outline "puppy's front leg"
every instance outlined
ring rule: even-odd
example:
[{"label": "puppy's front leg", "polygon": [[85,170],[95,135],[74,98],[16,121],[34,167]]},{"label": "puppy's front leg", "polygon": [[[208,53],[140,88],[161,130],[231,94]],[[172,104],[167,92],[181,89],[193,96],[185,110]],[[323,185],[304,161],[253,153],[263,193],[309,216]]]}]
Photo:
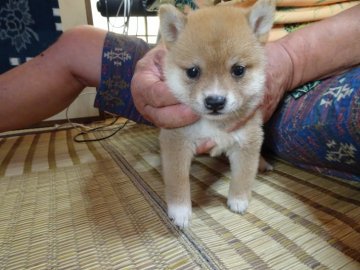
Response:
[{"label": "puppy's front leg", "polygon": [[189,176],[191,163],[194,151],[193,146],[173,130],[162,130],[160,136],[160,141],[162,164],[163,176],[165,184],[165,194],[168,210],[168,214],[175,224],[181,228],[187,227],[189,224],[189,220],[191,216],[191,201]]},{"label": "puppy's front leg", "polygon": [[230,209],[235,212],[243,214],[247,210],[251,196],[252,185],[257,173],[259,159],[260,153],[253,148],[243,149],[236,145],[229,153],[229,158],[231,167],[232,177],[230,184],[228,198],[227,203]]}]

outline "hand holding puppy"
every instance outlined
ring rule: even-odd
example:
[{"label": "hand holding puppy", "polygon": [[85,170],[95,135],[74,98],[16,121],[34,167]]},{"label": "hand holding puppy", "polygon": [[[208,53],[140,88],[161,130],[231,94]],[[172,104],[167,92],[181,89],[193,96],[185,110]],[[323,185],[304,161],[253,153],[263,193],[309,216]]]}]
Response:
[{"label": "hand holding puppy", "polygon": [[[140,113],[148,120],[158,127],[167,128],[176,128],[191,124],[198,120],[199,116],[186,105],[182,104],[172,95],[164,81],[164,78],[162,73],[163,61],[166,51],[163,45],[159,44],[145,55],[137,64],[131,87],[132,94],[135,105]],[[275,42],[269,43],[265,46],[265,50],[267,59],[266,78],[266,85],[264,101],[262,105],[262,109],[264,122],[267,122],[276,109],[278,104],[286,91],[290,90],[293,66],[291,60],[284,46],[278,41]],[[198,150],[199,153],[207,152],[214,144],[210,142],[201,146]],[[239,120],[240,125],[243,120]]]},{"label": "hand holding puppy", "polygon": [[200,118],[187,106],[180,103],[173,95],[164,81],[163,70],[163,62],[166,50],[163,44],[159,44],[145,55],[142,59],[138,61],[131,85],[131,89],[134,102],[137,109],[144,117],[158,127],[165,128],[175,128],[185,126],[198,120]]}]

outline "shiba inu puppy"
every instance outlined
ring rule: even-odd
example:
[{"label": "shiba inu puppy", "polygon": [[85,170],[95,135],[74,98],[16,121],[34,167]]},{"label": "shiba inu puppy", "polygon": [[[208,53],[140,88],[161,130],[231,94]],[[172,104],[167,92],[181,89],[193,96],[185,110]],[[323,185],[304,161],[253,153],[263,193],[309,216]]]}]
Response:
[{"label": "shiba inu puppy", "polygon": [[[191,163],[197,147],[204,139],[211,139],[217,144],[210,152],[211,157],[224,153],[229,157],[232,175],[227,203],[231,210],[238,213],[245,213],[251,197],[251,188],[257,172],[263,135],[262,127],[262,116],[259,107],[263,99],[265,78],[265,61],[264,52],[260,41],[272,28],[274,9],[273,1],[261,0],[248,10],[227,6],[219,6],[200,9],[190,13],[186,16],[171,5],[162,5],[159,9],[161,38],[168,50],[165,60],[164,73],[169,88],[179,101],[189,106],[201,116],[200,120],[190,126],[174,129],[162,129],[160,133],[160,142],[163,173],[168,214],[175,224],[182,228],[188,226],[192,211],[191,204],[189,175]],[[243,126],[231,132],[234,123],[244,120]]]}]

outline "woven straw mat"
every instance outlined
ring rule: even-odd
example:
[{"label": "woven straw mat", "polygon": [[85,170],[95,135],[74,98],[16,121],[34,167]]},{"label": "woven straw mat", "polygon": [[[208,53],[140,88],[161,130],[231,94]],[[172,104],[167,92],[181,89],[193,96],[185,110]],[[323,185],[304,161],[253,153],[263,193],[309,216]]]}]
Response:
[{"label": "woven straw mat", "polygon": [[[247,213],[243,215],[234,214],[226,206],[226,196],[229,183],[229,163],[223,158],[197,157],[192,164],[191,181],[193,212],[190,229],[180,230],[168,220],[164,198],[164,186],[161,177],[157,129],[140,125],[131,124],[111,138],[100,142],[76,143],[71,139],[78,131],[72,129],[10,137],[0,139],[0,269],[360,269],[360,184],[322,176],[297,169],[279,160],[270,159],[276,170],[265,174],[259,174],[253,189],[253,197]],[[105,132],[85,137],[103,136]]]}]

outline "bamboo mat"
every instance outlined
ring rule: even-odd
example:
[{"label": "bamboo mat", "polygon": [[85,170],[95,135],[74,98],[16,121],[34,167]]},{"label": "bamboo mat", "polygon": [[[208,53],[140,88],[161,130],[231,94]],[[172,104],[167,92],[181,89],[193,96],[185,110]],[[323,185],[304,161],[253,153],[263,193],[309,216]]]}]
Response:
[{"label": "bamboo mat", "polygon": [[193,206],[193,215],[190,229],[182,231],[173,226],[166,216],[163,187],[160,172],[159,150],[156,129],[139,125],[130,125],[112,138],[100,142],[74,143],[72,138],[78,131],[72,130],[17,136],[0,139],[0,269],[360,269],[360,184],[321,176],[300,170],[275,159],[271,160],[276,169],[272,172],[258,175],[249,209],[245,215],[234,214],[226,208],[226,197],[229,180],[229,165],[223,158],[215,159],[205,156],[197,157],[192,166],[191,179]]}]

